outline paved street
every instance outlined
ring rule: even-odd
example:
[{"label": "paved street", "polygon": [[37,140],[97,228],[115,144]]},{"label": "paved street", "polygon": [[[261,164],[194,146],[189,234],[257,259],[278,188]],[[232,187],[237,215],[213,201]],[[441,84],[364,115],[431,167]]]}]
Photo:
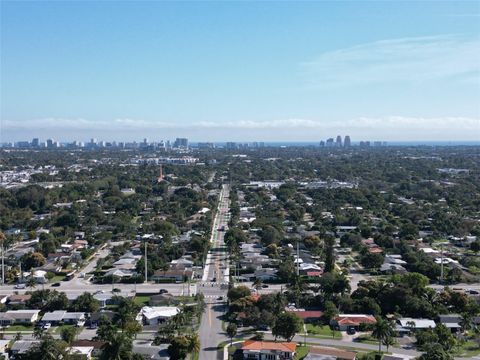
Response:
[{"label": "paved street", "polygon": [[211,360],[216,358],[217,354],[216,348],[219,343],[227,339],[223,332],[221,317],[226,309],[223,299],[219,299],[220,296],[226,298],[229,278],[228,255],[224,243],[224,237],[229,218],[229,189],[228,185],[223,185],[220,196],[218,210],[212,227],[211,248],[207,256],[207,259],[202,280],[198,285],[198,292],[205,294],[206,308],[202,317],[199,334],[201,345],[200,360]]}]

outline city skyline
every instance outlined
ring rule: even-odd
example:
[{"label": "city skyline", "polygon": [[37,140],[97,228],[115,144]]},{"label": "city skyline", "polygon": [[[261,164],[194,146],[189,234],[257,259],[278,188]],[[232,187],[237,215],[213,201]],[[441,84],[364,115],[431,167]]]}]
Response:
[{"label": "city skyline", "polygon": [[119,138],[131,141],[152,133],[158,138],[173,138],[178,135],[201,141],[316,141],[327,134],[349,132],[352,137],[367,139],[379,138],[388,141],[444,141],[477,140],[480,129],[480,45],[478,23],[480,11],[477,2],[284,2],[280,3],[106,2],[19,2],[3,1],[1,5],[1,74],[1,141],[20,141],[38,136],[67,139],[100,137],[108,141]]}]

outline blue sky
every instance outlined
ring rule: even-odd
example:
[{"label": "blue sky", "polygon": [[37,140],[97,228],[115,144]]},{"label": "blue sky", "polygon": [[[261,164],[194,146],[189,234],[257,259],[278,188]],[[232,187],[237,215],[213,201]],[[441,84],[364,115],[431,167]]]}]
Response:
[{"label": "blue sky", "polygon": [[84,140],[94,136],[105,140],[164,139],[183,136],[202,141],[302,141],[314,141],[341,134],[349,134],[353,139],[412,140],[479,140],[480,134],[480,2],[444,1],[314,2],[89,2],[1,1],[1,141],[52,137],[62,140]]}]

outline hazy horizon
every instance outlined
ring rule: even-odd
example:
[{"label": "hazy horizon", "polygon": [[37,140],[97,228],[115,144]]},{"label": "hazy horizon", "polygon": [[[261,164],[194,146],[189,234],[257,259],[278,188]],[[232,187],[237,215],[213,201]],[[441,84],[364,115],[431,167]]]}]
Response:
[{"label": "hazy horizon", "polygon": [[53,138],[60,141],[86,140],[92,137],[108,141],[138,141],[146,137],[154,141],[186,137],[195,141],[318,141],[338,135],[350,135],[352,140],[413,141],[476,141],[480,139],[480,3],[467,1],[421,2],[25,2],[2,1],[1,5],[1,142]]}]

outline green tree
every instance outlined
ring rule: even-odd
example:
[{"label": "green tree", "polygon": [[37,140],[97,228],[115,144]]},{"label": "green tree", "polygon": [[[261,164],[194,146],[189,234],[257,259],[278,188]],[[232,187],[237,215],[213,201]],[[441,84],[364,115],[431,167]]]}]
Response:
[{"label": "green tree", "polygon": [[189,338],[188,340],[186,336],[179,336],[172,339],[171,343],[168,348],[168,352],[171,360],[182,360],[186,358],[189,352],[190,347],[190,343]]},{"label": "green tree", "polygon": [[289,312],[282,312],[276,319],[274,325],[272,329],[272,333],[275,337],[275,340],[279,336],[289,341],[295,336],[295,334],[301,331],[303,325],[303,321],[296,314]]},{"label": "green tree", "polygon": [[105,343],[102,348],[102,352],[99,360],[126,360],[131,359],[132,355],[132,339],[123,333],[113,333],[108,339],[104,339]]},{"label": "green tree", "polygon": [[337,308],[333,302],[331,301],[326,301],[325,304],[325,308],[323,314],[323,319],[326,324],[329,324],[332,319],[336,317],[339,313]]},{"label": "green tree", "polygon": [[106,341],[109,339],[113,338],[114,336],[117,332],[117,326],[113,325],[109,318],[105,316],[101,316],[99,320],[99,325],[97,331],[97,338],[100,340]]},{"label": "green tree", "polygon": [[93,294],[86,292],[85,292],[79,296],[73,303],[72,308],[74,311],[92,313],[98,311],[98,310],[100,306],[99,302],[94,298]]},{"label": "green tree", "polygon": [[422,360],[453,360],[453,356],[444,350],[444,349],[440,344],[436,343],[430,343],[425,346],[425,352],[417,359]]},{"label": "green tree", "polygon": [[227,296],[230,302],[233,302],[240,299],[251,295],[251,291],[250,290],[247,286],[241,285],[240,286],[234,287],[228,290]]},{"label": "green tree", "polygon": [[61,329],[61,339],[67,343],[70,344],[74,341],[76,337],[78,332],[76,327],[65,327]]},{"label": "green tree", "polygon": [[66,359],[68,355],[66,350],[67,344],[63,341],[54,339],[51,335],[46,334],[42,338],[40,342],[32,346],[21,359],[34,360],[51,360]]},{"label": "green tree", "polygon": [[234,323],[229,323],[226,330],[227,335],[230,339],[232,345],[233,339],[237,333],[237,325]]},{"label": "green tree", "polygon": [[373,329],[372,336],[378,340],[379,346],[379,352],[381,351],[381,347],[382,343],[387,337],[391,337],[393,334],[393,328],[390,322],[389,321],[379,317],[376,318],[376,323],[374,324]]}]

